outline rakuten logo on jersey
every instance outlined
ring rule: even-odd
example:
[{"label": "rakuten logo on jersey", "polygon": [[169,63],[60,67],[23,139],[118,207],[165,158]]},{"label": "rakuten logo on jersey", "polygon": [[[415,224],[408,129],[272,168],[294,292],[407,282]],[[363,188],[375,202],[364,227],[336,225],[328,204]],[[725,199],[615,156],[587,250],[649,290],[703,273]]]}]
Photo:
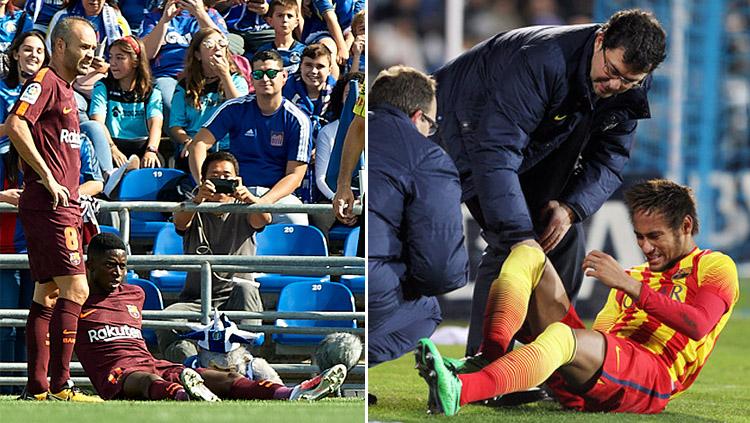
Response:
[{"label": "rakuten logo on jersey", "polygon": [[89,337],[90,342],[107,342],[120,339],[143,339],[142,334],[140,329],[134,328],[127,325],[119,326],[114,326],[106,325],[102,328],[98,329],[92,329],[87,332]]},{"label": "rakuten logo on jersey", "polygon": [[62,143],[66,143],[70,145],[73,149],[79,149],[81,144],[80,134],[77,132],[70,131],[66,129],[62,129],[60,135],[60,140]]}]

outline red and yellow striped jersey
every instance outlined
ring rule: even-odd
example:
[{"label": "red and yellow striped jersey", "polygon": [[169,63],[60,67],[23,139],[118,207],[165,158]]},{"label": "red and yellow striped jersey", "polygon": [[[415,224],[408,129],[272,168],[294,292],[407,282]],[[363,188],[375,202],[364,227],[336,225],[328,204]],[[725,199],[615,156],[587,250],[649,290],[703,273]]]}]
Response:
[{"label": "red and yellow striped jersey", "polygon": [[633,268],[627,271],[632,278],[646,284],[655,291],[681,303],[696,304],[696,294],[699,288],[708,287],[723,299],[728,308],[719,321],[702,339],[694,340],[668,326],[637,306],[631,298],[623,292],[612,289],[605,305],[596,318],[593,328],[623,338],[627,338],[655,354],[662,360],[668,369],[674,384],[674,395],[686,389],[692,384],[711,353],[720,334],[728,320],[739,297],[739,286],[736,266],[731,258],[721,253],[696,248],[669,270],[662,272],[650,272],[647,263]]}]

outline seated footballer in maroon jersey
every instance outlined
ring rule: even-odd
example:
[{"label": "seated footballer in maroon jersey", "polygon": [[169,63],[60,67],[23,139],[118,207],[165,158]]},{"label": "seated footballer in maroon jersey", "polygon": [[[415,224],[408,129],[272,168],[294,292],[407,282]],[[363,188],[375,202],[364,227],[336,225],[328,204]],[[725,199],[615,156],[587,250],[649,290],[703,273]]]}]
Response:
[{"label": "seated footballer in maroon jersey", "polygon": [[317,400],[330,394],[340,387],[346,376],[346,367],[342,365],[334,366],[316,377],[291,388],[271,381],[253,381],[238,373],[199,368],[194,370],[171,362],[155,359],[148,350],[141,332],[141,312],[145,297],[142,288],[124,283],[127,261],[126,247],[122,240],[113,234],[104,233],[96,236],[91,240],[88,252],[87,265],[90,294],[82,309],[75,346],[75,351],[94,387],[103,399],[195,400],[218,401],[222,398],[226,399],[297,400]]}]

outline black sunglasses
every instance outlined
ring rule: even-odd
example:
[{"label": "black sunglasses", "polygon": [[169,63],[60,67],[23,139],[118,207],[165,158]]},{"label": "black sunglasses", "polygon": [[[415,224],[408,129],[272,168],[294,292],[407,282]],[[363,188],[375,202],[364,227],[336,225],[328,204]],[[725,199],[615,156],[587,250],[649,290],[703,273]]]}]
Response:
[{"label": "black sunglasses", "polygon": [[271,69],[264,70],[253,70],[251,73],[253,79],[256,80],[262,80],[264,75],[267,75],[269,79],[273,80],[282,70],[272,69]]}]

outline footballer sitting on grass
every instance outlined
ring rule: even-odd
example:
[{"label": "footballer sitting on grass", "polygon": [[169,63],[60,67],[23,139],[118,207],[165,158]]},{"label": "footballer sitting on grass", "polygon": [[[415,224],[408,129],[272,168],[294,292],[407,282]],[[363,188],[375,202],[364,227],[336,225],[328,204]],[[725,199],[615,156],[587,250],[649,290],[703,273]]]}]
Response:
[{"label": "footballer sitting on grass", "polygon": [[87,265],[90,295],[81,312],[75,350],[82,365],[99,395],[105,400],[116,399],[161,400],[165,399],[217,401],[221,398],[228,399],[293,400],[317,400],[335,392],[342,384],[346,376],[346,366],[336,365],[317,376],[294,387],[288,387],[268,380],[258,381],[251,380],[236,372],[232,372],[198,368],[194,370],[171,362],[155,359],[148,350],[141,333],[141,312],[145,296],[141,288],[123,283],[126,272],[127,260],[126,248],[122,240],[113,234],[105,233],[98,235],[91,240],[88,251]]},{"label": "footballer sitting on grass", "polygon": [[[555,397],[565,407],[582,411],[648,413],[661,413],[671,399],[691,386],[708,359],[739,298],[737,269],[732,259],[722,253],[698,249],[693,238],[698,231],[696,206],[690,189],[665,180],[651,180],[634,186],[624,194],[639,246],[647,259],[646,263],[626,271],[610,256],[598,251],[590,252],[582,262],[585,273],[611,288],[607,302],[596,318],[592,330],[586,330],[566,296],[561,280],[540,249],[521,242],[514,246],[498,277],[492,284],[484,316],[483,339],[479,355],[462,360],[443,358],[429,339],[420,339],[416,354],[417,368],[430,387],[428,405],[431,412],[453,415],[465,404],[537,386],[545,381]],[[510,342],[515,336],[527,345],[507,353]]]}]

